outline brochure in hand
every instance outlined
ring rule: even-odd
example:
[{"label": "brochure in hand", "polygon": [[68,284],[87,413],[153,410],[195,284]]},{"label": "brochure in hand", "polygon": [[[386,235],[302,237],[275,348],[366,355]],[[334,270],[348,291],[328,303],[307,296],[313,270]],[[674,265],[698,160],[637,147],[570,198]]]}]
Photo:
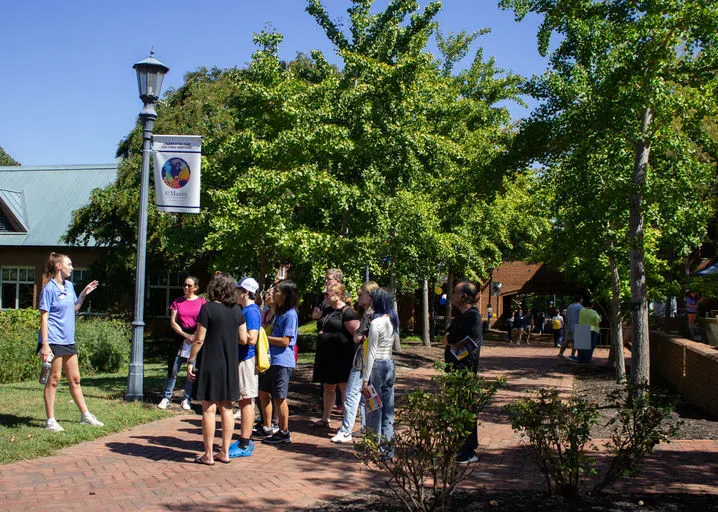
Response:
[{"label": "brochure in hand", "polygon": [[473,339],[467,336],[459,342],[450,346],[450,351],[459,362],[465,358],[478,347],[477,343]]},{"label": "brochure in hand", "polygon": [[366,391],[362,391],[365,401],[365,407],[367,412],[371,412],[381,408],[383,404],[382,403],[381,398],[375,389],[373,385],[369,384]]}]

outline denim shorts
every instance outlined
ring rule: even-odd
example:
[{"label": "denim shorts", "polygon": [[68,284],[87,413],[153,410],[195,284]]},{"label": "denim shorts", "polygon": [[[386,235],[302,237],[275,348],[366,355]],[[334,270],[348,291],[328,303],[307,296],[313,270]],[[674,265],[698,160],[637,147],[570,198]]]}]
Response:
[{"label": "denim shorts", "polygon": [[288,395],[289,382],[294,370],[294,368],[272,365],[266,373],[270,374],[266,376],[263,374],[260,376],[259,389],[264,392],[271,394],[273,398],[286,399]]}]

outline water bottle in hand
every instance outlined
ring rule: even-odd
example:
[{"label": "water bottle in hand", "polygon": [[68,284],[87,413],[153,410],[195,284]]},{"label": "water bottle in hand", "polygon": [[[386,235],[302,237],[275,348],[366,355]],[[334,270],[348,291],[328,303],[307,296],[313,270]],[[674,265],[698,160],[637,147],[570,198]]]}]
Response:
[{"label": "water bottle in hand", "polygon": [[42,368],[39,380],[39,384],[46,384],[49,378],[52,366],[51,362],[55,356],[51,353],[48,358],[47,361],[43,362]]}]

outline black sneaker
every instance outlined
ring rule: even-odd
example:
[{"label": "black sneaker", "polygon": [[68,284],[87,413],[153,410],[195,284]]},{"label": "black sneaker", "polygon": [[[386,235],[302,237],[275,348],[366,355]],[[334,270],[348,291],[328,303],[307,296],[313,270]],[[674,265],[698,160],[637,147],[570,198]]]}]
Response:
[{"label": "black sneaker", "polygon": [[270,444],[292,443],[290,432],[282,432],[280,431],[262,440],[263,443]]},{"label": "black sneaker", "polygon": [[252,434],[252,438],[256,438],[267,437],[271,436],[275,434],[279,431],[278,427],[273,426],[268,428],[263,425],[253,427]]},{"label": "black sneaker", "polygon": [[461,465],[465,465],[473,462],[477,462],[479,459],[475,452],[470,452],[472,453],[464,454],[459,454],[456,459],[456,463]]}]

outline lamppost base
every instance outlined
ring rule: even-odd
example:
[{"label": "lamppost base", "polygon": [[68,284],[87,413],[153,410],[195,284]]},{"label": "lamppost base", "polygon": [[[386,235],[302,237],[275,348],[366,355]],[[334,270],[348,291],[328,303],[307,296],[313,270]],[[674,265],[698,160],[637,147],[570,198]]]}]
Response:
[{"label": "lamppost base", "polygon": [[138,395],[127,393],[124,396],[124,400],[129,402],[134,401],[143,401],[144,399],[143,395]]}]

